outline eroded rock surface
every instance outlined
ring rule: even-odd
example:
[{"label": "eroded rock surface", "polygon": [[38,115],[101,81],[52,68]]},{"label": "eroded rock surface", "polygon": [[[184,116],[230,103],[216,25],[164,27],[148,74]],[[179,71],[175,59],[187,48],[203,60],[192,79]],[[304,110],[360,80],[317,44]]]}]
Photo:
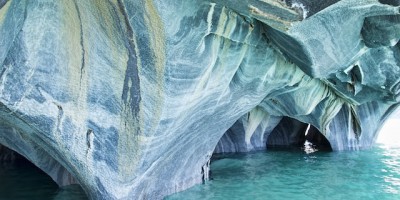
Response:
[{"label": "eroded rock surface", "polygon": [[[247,151],[265,148],[267,137],[284,116],[315,126],[328,140],[334,150],[344,150],[366,148],[373,144],[382,122],[398,105],[400,76],[399,9],[397,1],[366,0],[362,1],[346,0],[321,2],[309,0],[246,0],[176,1],[114,0],[110,1],[0,0],[0,143],[24,156],[46,172],[61,185],[78,182],[91,199],[158,199],[201,182],[207,176],[206,167],[216,146],[224,146],[225,137],[232,148],[220,148],[220,152],[231,151]],[[223,136],[229,129],[235,136]]]}]

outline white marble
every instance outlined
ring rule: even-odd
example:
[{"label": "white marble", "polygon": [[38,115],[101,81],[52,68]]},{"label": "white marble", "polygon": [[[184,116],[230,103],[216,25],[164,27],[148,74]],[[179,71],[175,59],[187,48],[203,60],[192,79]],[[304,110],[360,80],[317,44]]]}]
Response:
[{"label": "white marble", "polygon": [[[229,151],[249,151],[265,148],[267,137],[280,122],[281,117],[290,117],[306,124],[311,124],[329,139],[334,150],[367,148],[375,141],[377,131],[386,117],[398,104],[400,75],[399,64],[398,21],[399,5],[382,4],[377,0],[354,1],[350,0],[319,2],[312,0],[267,0],[188,1],[116,0],[110,1],[0,0],[0,118],[1,122],[0,143],[18,152],[40,167],[61,185],[78,181],[91,199],[159,199],[202,182],[208,176],[209,160],[221,138],[230,128],[236,130],[237,140],[230,143]],[[376,34],[387,35],[381,41],[373,42]],[[388,28],[376,31],[380,26]]]}]

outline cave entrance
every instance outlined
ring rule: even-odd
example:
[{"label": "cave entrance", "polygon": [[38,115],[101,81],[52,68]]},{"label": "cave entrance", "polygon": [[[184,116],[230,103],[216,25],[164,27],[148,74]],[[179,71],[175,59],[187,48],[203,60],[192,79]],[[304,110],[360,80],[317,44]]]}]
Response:
[{"label": "cave entrance", "polygon": [[400,147],[400,132],[399,134],[400,126],[400,107],[398,107],[387,119],[379,131],[377,136],[376,143],[388,147]]},{"label": "cave entrance", "polygon": [[284,117],[277,126],[273,129],[271,133],[267,139],[267,149],[276,150],[285,150],[290,149],[295,150],[302,149],[308,153],[311,153],[315,151],[332,151],[332,148],[329,142],[323,134],[316,128],[313,125],[301,122],[295,119],[287,117]]},{"label": "cave entrance", "polygon": [[52,178],[24,157],[16,152],[4,146],[0,145],[0,199],[42,199],[47,198],[45,194],[54,194],[58,190],[58,186],[52,179]]},{"label": "cave entrance", "polygon": [[[266,131],[262,134],[261,133],[265,145],[263,149],[265,152],[254,153],[250,153],[243,151],[238,151],[238,147],[245,145],[245,132],[241,121],[234,124],[221,138],[211,158],[211,166],[207,166],[210,170],[208,174],[211,177],[210,180],[221,178],[229,175],[229,168],[236,174],[249,169],[246,167],[248,163],[254,163],[253,159],[260,159],[260,162],[270,162],[271,160],[279,157],[280,161],[287,159],[297,158],[298,154],[303,151],[308,154],[316,151],[327,152],[333,151],[331,145],[327,138],[315,127],[313,125],[299,121],[295,119],[287,117],[280,117],[273,120],[267,125],[272,127],[271,128],[261,129]],[[293,151],[293,154],[284,152],[282,151]],[[271,150],[276,152],[270,153]],[[254,151],[260,150],[259,148]],[[263,160],[264,158],[268,161]],[[264,135],[266,139],[264,140]]]},{"label": "cave entrance", "polygon": [[[87,199],[86,195],[79,185],[73,185],[60,188],[52,178],[38,167],[23,156],[16,152],[0,144],[0,199],[46,199],[63,198],[68,197],[68,199]],[[73,193],[73,196],[69,195]]]}]

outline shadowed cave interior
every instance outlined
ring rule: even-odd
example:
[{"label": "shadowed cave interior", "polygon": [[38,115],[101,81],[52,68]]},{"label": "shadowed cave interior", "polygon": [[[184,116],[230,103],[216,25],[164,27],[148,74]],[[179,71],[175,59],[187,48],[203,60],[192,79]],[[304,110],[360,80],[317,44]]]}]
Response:
[{"label": "shadowed cave interior", "polygon": [[313,125],[304,123],[294,119],[285,116],[269,135],[267,141],[267,149],[290,149],[292,148],[299,149],[304,147],[306,140],[313,145],[313,147],[319,151],[332,151],[332,148],[329,142],[323,134],[316,128]]},{"label": "shadowed cave interior", "polygon": [[[242,120],[249,118],[246,116],[240,120],[239,120],[229,129],[226,132],[221,138],[217,145],[211,158],[211,162],[221,159],[236,153],[244,153],[254,151],[292,151],[303,151],[308,154],[319,151],[329,152],[333,150],[330,143],[326,137],[316,128],[313,125],[305,123],[289,117],[270,117],[268,121],[271,122],[272,126],[267,125],[262,129],[259,125],[252,135],[250,140],[250,144],[246,144],[246,135],[245,131],[247,124]],[[212,171],[210,171],[208,177],[212,180]]]},{"label": "shadowed cave interior", "polygon": [[[0,199],[41,199],[45,197],[52,199],[63,199],[71,197],[75,199],[88,199],[82,188],[76,183],[72,175],[69,173],[60,165],[53,160],[48,163],[55,168],[52,169],[44,168],[51,171],[46,172],[35,164],[17,152],[1,144],[0,145]],[[63,177],[65,181],[55,180],[53,179]]]},{"label": "shadowed cave interior", "polygon": [[310,124],[301,122],[295,119],[288,117],[277,117],[271,116],[267,117],[265,121],[260,123],[257,128],[250,132],[252,124],[248,121],[248,116],[245,116],[240,119],[230,128],[229,128],[221,138],[214,150],[214,154],[244,152],[246,152],[269,149],[287,149],[285,150],[296,149],[301,150],[306,142],[306,140],[309,145],[311,142],[314,148],[320,151],[333,151],[330,143],[324,135],[316,128]]},{"label": "shadowed cave interior", "polygon": [[[56,192],[59,188],[56,182],[46,173],[30,161],[23,156],[12,150],[0,144],[0,175],[1,179],[0,186],[0,199],[18,199],[31,198],[35,199],[36,197],[31,193],[29,191],[44,191],[44,190]],[[25,195],[24,192],[18,192],[21,191],[27,191]],[[41,192],[36,192],[39,194]]]},{"label": "shadowed cave interior", "polygon": [[29,161],[25,158],[16,152],[0,144],[0,163],[11,163],[15,162],[28,163],[32,163]]}]

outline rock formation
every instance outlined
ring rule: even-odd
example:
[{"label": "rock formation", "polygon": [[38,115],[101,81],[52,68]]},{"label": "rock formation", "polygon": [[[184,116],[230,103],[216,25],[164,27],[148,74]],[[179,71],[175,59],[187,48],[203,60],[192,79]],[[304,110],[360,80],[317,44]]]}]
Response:
[{"label": "rock formation", "polygon": [[60,185],[79,183],[91,199],[157,199],[200,183],[207,178],[209,161],[215,149],[219,152],[247,151],[265,148],[268,137],[277,128],[285,135],[285,123],[295,120],[304,124],[310,124],[326,137],[334,150],[349,150],[369,147],[373,144],[378,130],[386,118],[398,106],[400,75],[400,29],[399,0],[331,0],[327,1],[309,0],[202,0],[186,1],[166,0],[162,1],[142,0],[35,0],[0,0],[0,144],[17,152],[45,171]]}]

